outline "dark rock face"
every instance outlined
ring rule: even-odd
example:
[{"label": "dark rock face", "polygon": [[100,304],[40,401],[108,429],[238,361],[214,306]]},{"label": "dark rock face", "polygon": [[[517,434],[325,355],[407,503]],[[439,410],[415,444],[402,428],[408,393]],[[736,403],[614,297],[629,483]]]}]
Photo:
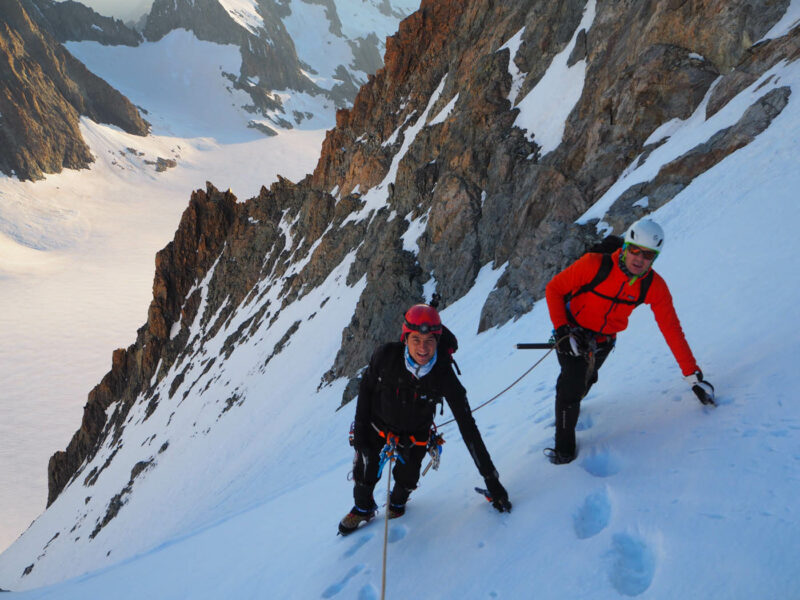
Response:
[{"label": "dark rock face", "polygon": [[114,124],[131,133],[145,136],[149,127],[135,108],[125,97],[89,71],[31,19],[19,0],[5,0],[0,18],[0,172],[14,174],[21,179],[38,179],[45,173],[59,172],[64,168],[84,168],[94,160],[82,138],[78,125],[79,117],[83,115],[99,122]]},{"label": "dark rock face", "polygon": [[[346,282],[367,281],[349,325],[343,330],[340,351],[321,385],[340,377],[354,377],[377,344],[397,337],[405,308],[422,299],[423,286],[433,279],[446,307],[471,288],[480,269],[488,265],[505,270],[482,308],[481,329],[507,322],[529,311],[554,273],[579,255],[596,234],[594,227],[575,225],[575,220],[611,187],[633,160],[645,160],[651,150],[644,143],[663,123],[692,116],[717,81],[707,111],[717,111],[780,60],[796,60],[800,46],[797,29],[780,39],[752,46],[786,10],[787,0],[669,0],[597,2],[594,22],[586,32],[576,32],[586,3],[576,0],[554,2],[467,0],[425,0],[388,41],[384,65],[358,93],[352,109],[337,112],[337,126],[327,134],[316,170],[297,185],[282,179],[243,204],[212,188],[194,194],[173,242],[158,255],[153,299],[147,322],[130,348],[116,351],[112,370],[90,396],[82,426],[68,449],[51,460],[50,501],[107,437],[115,438],[133,401],[157,403],[148,383],[191,355],[187,337],[200,303],[197,292],[189,295],[192,283],[209,275],[206,316],[221,313],[220,322],[241,302],[261,302],[256,316],[228,339],[225,352],[271,322],[277,312],[321,282],[350,252],[357,251]],[[756,137],[787,104],[789,88],[773,87],[752,105],[736,123],[662,168],[655,178],[620,195],[605,220],[618,232],[639,216],[669,200],[697,176]],[[552,57],[567,49],[574,33],[578,42],[570,52],[571,64],[586,60],[584,90],[568,117],[560,146],[544,155],[534,137],[514,125],[518,112],[509,99],[512,84],[511,61],[526,74],[521,89],[530,91],[545,73]],[[259,283],[280,286],[280,307],[260,299]],[[410,220],[421,224],[414,252],[403,247]],[[525,26],[522,42],[515,55],[499,48]],[[368,192],[381,198],[371,215],[361,214]],[[307,261],[295,275],[284,277],[299,260]],[[102,421],[111,403],[118,405],[108,423]],[[432,119],[452,103],[450,116]],[[648,208],[632,204],[646,195]],[[291,224],[290,236],[281,230],[281,222]]]},{"label": "dark rock face", "polygon": [[100,15],[90,8],[73,0],[66,0],[60,3],[53,0],[25,0],[24,5],[30,17],[55,38],[58,42],[75,41],[94,41],[108,45],[121,45],[136,46],[143,41],[141,34],[127,26],[120,20]]}]

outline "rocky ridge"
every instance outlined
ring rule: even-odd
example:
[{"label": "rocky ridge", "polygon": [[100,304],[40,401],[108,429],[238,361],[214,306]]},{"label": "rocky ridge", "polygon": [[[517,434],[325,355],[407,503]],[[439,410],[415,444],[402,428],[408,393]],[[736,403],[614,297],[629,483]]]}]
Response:
[{"label": "rocky ridge", "polygon": [[[352,109],[338,112],[336,128],[328,132],[316,170],[297,184],[282,179],[244,203],[212,186],[194,193],[172,243],[157,255],[153,300],[133,346],[115,351],[111,371],[90,394],[81,427],[66,450],[50,459],[50,504],[105,440],[120,438],[127,413],[136,402],[158,406],[155,385],[173,369],[180,369],[170,395],[191,375],[187,365],[198,346],[189,343],[189,326],[199,317],[203,339],[212,338],[240,304],[260,303],[257,312],[224,342],[228,350],[260,329],[269,328],[280,311],[318,285],[352,252],[356,254],[346,281],[367,281],[349,326],[342,332],[341,348],[321,386],[339,377],[354,378],[376,344],[395,336],[404,307],[423,298],[423,285],[433,283],[447,305],[469,290],[483,265],[504,266],[504,273],[483,307],[481,329],[503,323],[528,311],[552,275],[582,252],[587,241],[597,236],[594,227],[576,225],[574,220],[607,191],[633,161],[645,161],[652,148],[644,144],[656,129],[673,119],[687,119],[708,97],[707,112],[711,115],[778,62],[798,59],[800,27],[781,38],[753,45],[780,17],[789,2],[723,1],[586,2],[570,0],[554,3],[426,0],[387,42],[385,65],[359,92]],[[700,174],[756,137],[785,106],[791,90],[776,86],[752,104],[737,122],[664,167],[653,180],[621,193],[604,220],[615,231],[666,202]],[[572,65],[585,60],[586,80],[579,100],[568,116],[561,145],[543,155],[535,137],[514,124],[518,113],[510,98],[512,88],[511,61],[524,74],[519,99],[539,81],[553,57],[567,49]],[[419,226],[418,251],[409,250],[401,239],[413,223]],[[591,28],[575,32],[587,5],[597,11]],[[524,27],[520,47],[514,55],[502,46]],[[280,304],[263,300],[263,286],[278,287]],[[197,283],[207,277],[207,296],[201,299]],[[207,369],[223,356],[206,358]]]},{"label": "rocky ridge", "polygon": [[124,24],[121,20],[103,16],[81,3],[73,0],[66,0],[60,3],[53,0],[26,0],[25,5],[30,17],[37,22],[40,27],[48,32],[58,41],[62,43],[68,41],[94,41],[107,45],[121,45],[136,46],[142,42],[143,38],[140,33]]},{"label": "rocky ridge", "polygon": [[0,18],[0,172],[23,179],[39,179],[46,173],[60,172],[63,168],[82,169],[93,161],[90,150],[83,140],[78,125],[81,115],[99,122],[113,124],[132,134],[146,135],[149,127],[132,104],[120,93],[92,73],[60,45],[47,30],[41,28],[30,16],[25,6],[37,8],[25,0],[5,0]]}]

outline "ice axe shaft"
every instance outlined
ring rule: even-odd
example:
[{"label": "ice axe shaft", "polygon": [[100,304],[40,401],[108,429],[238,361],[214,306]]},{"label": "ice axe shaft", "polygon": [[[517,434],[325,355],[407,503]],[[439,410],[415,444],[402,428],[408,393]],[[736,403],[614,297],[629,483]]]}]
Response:
[{"label": "ice axe shaft", "polygon": [[521,350],[538,349],[552,349],[555,344],[548,342],[545,343],[517,343],[516,348]]}]

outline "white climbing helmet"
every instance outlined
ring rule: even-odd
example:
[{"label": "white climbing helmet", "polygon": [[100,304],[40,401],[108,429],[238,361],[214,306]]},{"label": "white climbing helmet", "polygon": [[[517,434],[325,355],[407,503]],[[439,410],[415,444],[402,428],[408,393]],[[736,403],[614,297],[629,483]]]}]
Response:
[{"label": "white climbing helmet", "polygon": [[651,219],[647,218],[642,218],[631,225],[625,234],[624,239],[626,244],[631,244],[659,252],[663,249],[664,237],[663,229],[655,222]]}]

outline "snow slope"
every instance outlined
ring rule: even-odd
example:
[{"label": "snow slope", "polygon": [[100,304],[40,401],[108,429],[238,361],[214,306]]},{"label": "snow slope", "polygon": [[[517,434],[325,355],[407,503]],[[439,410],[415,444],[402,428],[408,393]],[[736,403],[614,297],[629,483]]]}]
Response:
[{"label": "snow slope", "polygon": [[[246,110],[252,98],[234,87],[224,74],[239,73],[241,59],[239,47],[199,41],[186,30],[175,30],[157,42],[146,42],[137,47],[108,47],[92,42],[68,42],[67,49],[145,111],[154,134],[144,139],[84,119],[81,130],[97,159],[89,170],[52,175],[34,185],[0,176],[0,380],[4,384],[0,400],[0,515],[0,550],[8,546],[44,508],[47,494],[46,468],[50,454],[65,447],[76,429],[87,394],[108,370],[112,349],[132,344],[136,331],[145,321],[151,296],[154,254],[170,241],[192,191],[210,181],[221,189],[230,188],[241,200],[255,195],[281,175],[295,182],[314,169],[325,132],[336,123],[333,101],[289,90],[275,91],[285,110],[264,119]],[[287,23],[301,59],[316,67],[319,77],[331,79],[337,63],[333,59],[344,61],[353,76],[366,75],[353,65],[354,55],[347,43],[330,31],[331,25],[321,6],[294,0]],[[377,34],[379,49],[402,17],[419,7],[418,0],[377,1],[335,0],[344,35],[351,39]],[[89,0],[86,4],[103,14],[134,20],[150,9],[151,0]],[[225,0],[224,6],[255,27],[259,23],[254,0]],[[260,122],[279,133],[270,139],[251,126]],[[175,160],[177,166],[156,173],[157,159]],[[292,130],[281,128],[279,118],[292,120]]]},{"label": "snow slope", "polygon": [[[199,41],[185,31],[176,31],[157,43],[148,43],[136,48],[102,46],[92,42],[70,44],[68,48],[145,110],[154,134],[143,139],[84,119],[81,130],[97,160],[89,170],[67,171],[32,184],[0,176],[0,379],[4,385],[0,398],[0,477],[5,483],[0,488],[0,548],[6,548],[44,507],[47,493],[46,467],[50,455],[67,444],[78,424],[86,395],[109,369],[112,349],[132,344],[137,329],[146,321],[152,286],[154,255],[171,239],[191,192],[210,181],[222,189],[230,188],[242,199],[250,197],[281,175],[296,181],[315,166],[325,130],[333,125],[333,114],[271,138],[246,127],[247,119],[219,72],[239,57],[236,48]],[[159,174],[154,166],[159,157],[176,161],[177,166]],[[320,104],[318,114],[327,115]]]},{"label": "snow slope", "polygon": [[[475,415],[514,506],[512,514],[497,515],[471,488],[482,483],[454,425],[443,427],[446,443],[441,469],[424,477],[403,518],[389,525],[387,596],[526,598],[796,598],[800,587],[799,559],[800,409],[795,401],[800,376],[794,364],[800,345],[800,332],[791,326],[800,287],[793,274],[800,179],[796,159],[800,136],[800,63],[776,66],[777,83],[794,88],[787,107],[759,138],[706,172],[652,216],[666,229],[666,247],[655,266],[668,282],[690,344],[718,394],[718,408],[703,408],[688,389],[647,308],[638,309],[583,405],[579,426],[580,457],[571,465],[552,467],[540,451],[552,441],[552,402],[557,363],[552,354],[510,391]],[[30,590],[11,598],[328,598],[378,598],[381,582],[382,522],[344,538],[335,536],[336,523],[351,505],[349,471],[352,452],[345,441],[354,406],[336,411],[344,382],[316,390],[320,377],[331,363],[364,281],[348,287],[344,282],[351,255],[324,284],[284,311],[269,330],[259,332],[199,377],[192,375],[144,421],[142,406],[131,413],[120,452],[93,487],[73,484],[0,559],[0,587]],[[543,353],[514,351],[515,341],[545,341],[551,328],[543,302],[513,323],[476,335],[480,307],[503,271],[486,265],[470,293],[443,312],[443,320],[460,338],[458,360],[473,406],[496,394],[529,368]],[[683,143],[725,124],[691,120],[671,124],[668,141],[639,168],[656,170]],[[154,462],[137,478],[118,515],[88,541],[106,507],[85,497],[106,498],[121,491],[132,475],[121,466],[148,459]],[[225,340],[258,306],[240,306],[211,342],[198,349],[193,365],[216,354]],[[277,340],[297,319],[302,322],[286,348],[264,365]],[[102,464],[113,449],[105,446],[85,472]],[[754,90],[748,89],[730,105],[746,107]],[[30,576],[19,577],[36,553],[41,554]],[[178,373],[173,370],[159,385],[167,390]],[[376,489],[380,505],[385,478]],[[183,397],[196,378],[195,391]]]}]

